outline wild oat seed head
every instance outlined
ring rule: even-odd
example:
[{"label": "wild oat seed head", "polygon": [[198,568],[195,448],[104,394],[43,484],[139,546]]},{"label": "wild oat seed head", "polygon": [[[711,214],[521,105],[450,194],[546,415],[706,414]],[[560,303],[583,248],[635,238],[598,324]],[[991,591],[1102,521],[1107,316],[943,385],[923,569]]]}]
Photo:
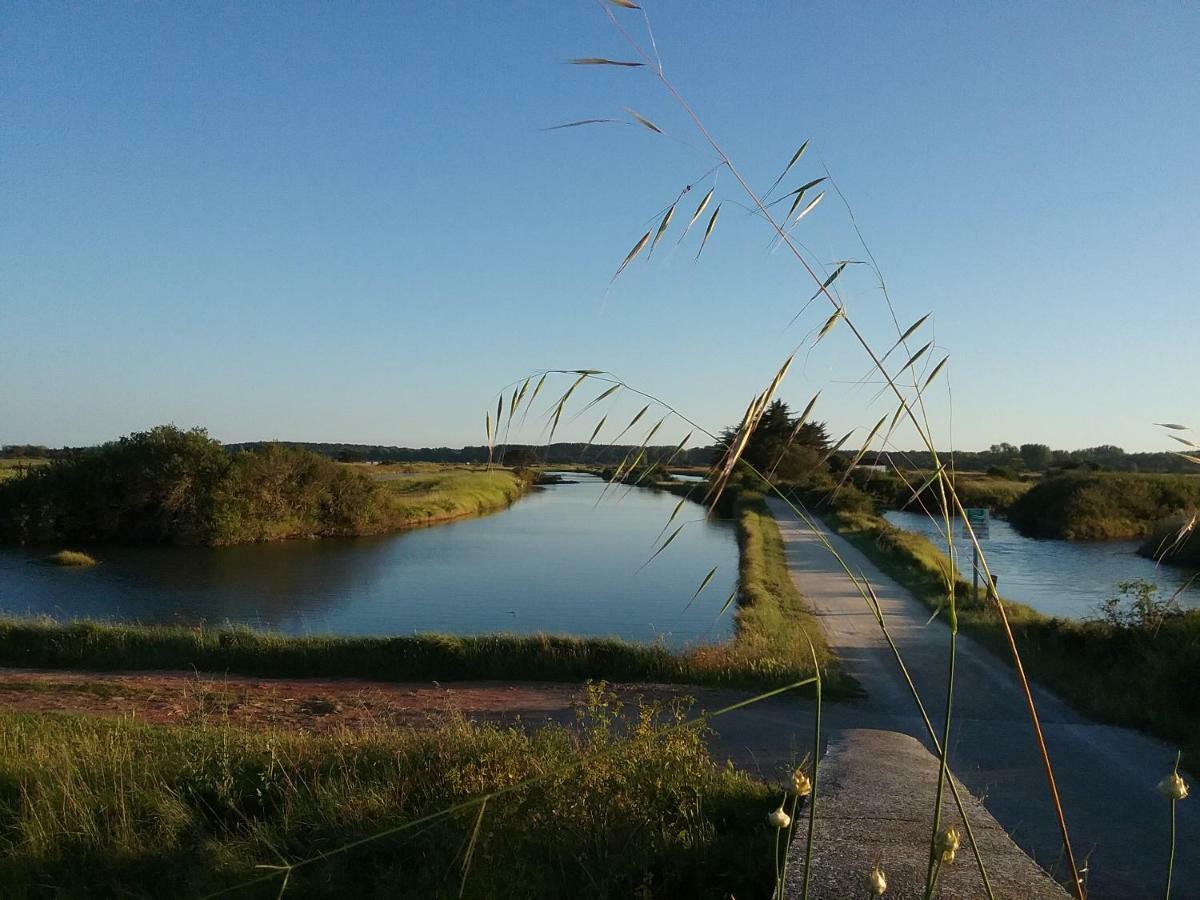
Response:
[{"label": "wild oat seed head", "polygon": [[870,896],[877,897],[881,896],[887,891],[887,880],[884,872],[878,865],[874,865],[864,878],[864,885]]},{"label": "wild oat seed head", "polygon": [[1186,799],[1189,793],[1188,785],[1182,779],[1176,771],[1167,776],[1158,784],[1157,788],[1160,794],[1169,799],[1176,801]]},{"label": "wild oat seed head", "polygon": [[803,770],[798,768],[793,774],[791,782],[791,792],[794,796],[801,797],[808,796],[812,790],[812,785],[810,780]]},{"label": "wild oat seed head", "polygon": [[949,863],[953,861],[962,841],[958,829],[953,826],[948,826],[939,833],[935,842],[935,850],[945,863]]},{"label": "wild oat seed head", "polygon": [[768,814],[767,819],[768,823],[773,827],[779,829],[786,829],[791,823],[791,817],[783,810],[782,805],[780,807]]}]

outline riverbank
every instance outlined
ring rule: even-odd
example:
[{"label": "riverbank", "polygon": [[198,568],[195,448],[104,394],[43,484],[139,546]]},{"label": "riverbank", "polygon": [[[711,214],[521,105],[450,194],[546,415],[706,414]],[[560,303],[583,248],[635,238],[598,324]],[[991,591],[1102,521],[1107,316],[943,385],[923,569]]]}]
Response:
[{"label": "riverbank", "polygon": [[[879,509],[908,509],[916,511],[924,511],[926,499],[931,510],[938,507],[937,487],[931,481],[932,472],[917,470],[906,472],[903,479],[892,470],[860,470],[853,472],[851,483],[858,489],[869,495]],[[952,477],[955,488],[964,506],[986,508],[996,515],[1006,515],[1010,507],[1034,486],[1035,481],[980,474],[957,473]],[[929,485],[915,497],[914,491],[924,485]]]},{"label": "riverbank", "polygon": [[1043,479],[1010,507],[1008,520],[1022,533],[1029,537],[1075,540],[1095,540],[1145,537],[1163,520],[1200,508],[1200,475],[1149,475],[1105,472],[1080,474],[1070,473]]},{"label": "riverbank", "polygon": [[[276,897],[287,875],[288,896],[517,897],[567,895],[587,882],[590,896],[712,897],[764,895],[771,883],[770,833],[762,812],[775,802],[766,784],[710,760],[701,727],[680,727],[683,710],[651,705],[632,712],[630,728],[612,728],[619,709],[611,695],[595,690],[580,709],[574,728],[548,723],[534,730],[473,723],[449,712],[414,730],[378,725],[323,734],[230,726],[218,708],[201,711],[190,725],[145,725],[134,720],[0,713],[0,781],[21,791],[6,822],[0,882],[5,897],[34,897],[49,883],[66,895],[199,897],[257,880],[238,896]],[[493,799],[449,816],[436,816],[452,805],[497,792]]]},{"label": "riverbank", "polygon": [[[1023,604],[1005,600],[1004,607],[1027,673],[1077,708],[1105,722],[1136,727],[1181,746],[1191,767],[1200,759],[1200,698],[1192,684],[1195,672],[1200,671],[1200,610],[1156,620],[1135,621],[1123,626],[1105,621],[1082,621],[1048,617]],[[929,608],[944,613],[949,579],[954,578],[959,626],[1004,661],[1012,658],[997,606],[981,592],[972,597],[972,587],[954,571],[948,558],[925,537],[896,528],[874,514],[825,509],[817,511],[823,521]]]},{"label": "riverbank", "polygon": [[110,545],[218,546],[289,539],[380,534],[496,510],[513,502],[528,488],[533,474],[503,469],[455,468],[387,480],[307,451],[271,444],[231,454],[202,430],[163,426],[85,450],[75,451],[45,466],[23,469],[21,475],[0,482],[0,543],[92,547]]},{"label": "riverbank", "polygon": [[[129,670],[182,669],[275,677],[365,677],[384,681],[481,679],[575,681],[590,679],[770,688],[801,681],[815,674],[805,635],[813,640],[831,695],[852,690],[825,649],[821,634],[786,575],[777,529],[759,500],[738,503],[736,560],[729,527],[692,521],[686,534],[637,583],[661,584],[664,564],[680,573],[659,588],[669,594],[651,621],[680,621],[691,606],[693,638],[676,649],[666,644],[671,632],[662,629],[663,642],[651,640],[655,630],[648,629],[645,641],[615,639],[593,629],[596,637],[538,634],[536,623],[527,634],[500,633],[511,622],[571,622],[564,614],[498,615],[489,611],[483,633],[473,636],[409,632],[422,621],[418,615],[409,627],[392,626],[382,633],[395,636],[294,636],[236,626],[130,625],[31,618],[0,619],[0,664],[65,669]],[[424,498],[410,506],[425,519],[446,512],[446,503],[433,503],[421,481],[409,478],[387,484],[401,498]],[[513,598],[483,575],[454,587],[467,592],[463,602],[494,592],[492,605],[506,611]],[[720,540],[723,556],[688,559],[697,529]],[[615,563],[626,580],[651,551],[656,519],[638,526],[647,530],[646,549]],[[719,562],[720,571],[701,596],[691,597],[708,568]],[[664,497],[651,506],[665,517],[677,502]],[[564,512],[577,515],[571,488],[564,487]],[[571,581],[558,581],[542,590],[571,590]],[[581,594],[601,602],[605,596],[580,587]],[[641,606],[629,607],[626,615],[648,615]],[[595,618],[584,618],[580,627],[595,629]],[[463,525],[467,534],[483,532],[474,525]],[[741,582],[723,609],[728,590]],[[465,473],[454,478],[482,476],[489,473]],[[61,582],[61,590],[71,591],[73,582]],[[679,521],[694,519],[698,506]],[[605,577],[602,563],[593,577]],[[533,501],[522,511],[533,516]],[[678,584],[680,576],[696,582]]]},{"label": "riverbank", "polygon": [[380,482],[379,487],[385,498],[384,531],[397,531],[447,522],[462,518],[490,513],[507,507],[521,497],[532,485],[532,475],[504,469],[472,470],[456,468],[411,477]]},{"label": "riverbank", "polygon": [[739,603],[736,615],[736,631],[728,653],[751,671],[778,672],[785,680],[799,673],[812,673],[813,656],[822,670],[826,689],[836,696],[856,693],[857,687],[829,647],[825,634],[812,611],[790,577],[781,532],[762,495],[741,490],[732,504],[739,544]]}]

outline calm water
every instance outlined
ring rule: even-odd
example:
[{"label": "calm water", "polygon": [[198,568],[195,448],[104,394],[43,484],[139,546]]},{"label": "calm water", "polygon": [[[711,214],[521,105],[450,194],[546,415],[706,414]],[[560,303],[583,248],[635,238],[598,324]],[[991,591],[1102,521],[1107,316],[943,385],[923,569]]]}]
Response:
[{"label": "calm water", "polygon": [[[694,520],[654,563],[637,572],[679,498],[665,493],[611,488],[600,506],[595,506],[604,485],[598,478],[570,473],[573,483],[540,488],[505,511],[490,516],[385,537],[288,542],[220,548],[104,548],[95,552],[102,564],[84,570],[39,565],[27,552],[0,548],[0,610],[13,614],[49,614],[59,618],[92,618],[151,623],[184,622],[237,623],[296,634],[323,633],[370,635],[436,631],[464,634],[500,631],[612,635],[643,641],[660,639],[673,646],[726,636],[731,626],[728,615],[712,624],[737,575],[737,549],[731,525],[703,520],[703,507],[688,503],[675,521]],[[703,576],[715,565],[720,567],[705,591],[685,613],[684,609]]]},{"label": "calm water", "polygon": [[[1153,561],[1136,555],[1137,541],[1082,542],[1032,539],[1020,535],[1006,521],[992,517],[989,538],[981,542],[992,573],[998,576],[1000,593],[1003,597],[1023,602],[1048,615],[1081,618],[1092,615],[1100,603],[1116,594],[1115,584],[1122,581],[1143,580],[1156,583],[1162,592],[1171,593],[1184,584],[1191,573],[1176,567],[1156,566]],[[944,537],[926,515],[908,511],[891,511],[884,514],[887,520],[898,527],[924,534],[943,547]],[[961,522],[955,522],[955,533],[959,569],[969,580],[972,558],[970,543],[961,536]],[[1200,608],[1200,590],[1194,585],[1179,596],[1181,605]]]}]

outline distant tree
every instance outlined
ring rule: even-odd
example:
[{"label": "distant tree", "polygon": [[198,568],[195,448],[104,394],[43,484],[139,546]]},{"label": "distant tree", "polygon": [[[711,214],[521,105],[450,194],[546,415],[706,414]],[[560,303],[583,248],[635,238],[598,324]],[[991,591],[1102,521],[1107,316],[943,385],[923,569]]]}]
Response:
[{"label": "distant tree", "polygon": [[1020,455],[1027,469],[1041,471],[1046,469],[1051,463],[1054,453],[1048,445],[1035,443],[1027,443],[1021,445],[1019,449]]},{"label": "distant tree", "polygon": [[510,448],[504,455],[503,463],[512,467],[517,470],[535,467],[541,465],[541,459],[533,447],[526,446],[518,446]]},{"label": "distant tree", "polygon": [[[775,477],[783,481],[796,481],[806,479],[818,469],[829,443],[824,423],[806,422],[796,431],[797,418],[783,400],[776,400],[769,405],[743,453],[743,459],[762,473],[775,472]],[[723,430],[717,456],[723,453],[723,447],[733,440],[738,428],[733,426]]]}]

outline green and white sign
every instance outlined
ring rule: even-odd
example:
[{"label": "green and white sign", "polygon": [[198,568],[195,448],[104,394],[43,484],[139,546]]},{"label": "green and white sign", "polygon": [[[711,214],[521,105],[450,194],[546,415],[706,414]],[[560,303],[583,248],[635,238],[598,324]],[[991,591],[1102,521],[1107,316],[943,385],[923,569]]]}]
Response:
[{"label": "green and white sign", "polygon": [[[966,520],[978,540],[983,540],[989,538],[989,529],[990,517],[988,508],[965,508]],[[966,529],[964,526],[964,536],[969,537]]]}]

